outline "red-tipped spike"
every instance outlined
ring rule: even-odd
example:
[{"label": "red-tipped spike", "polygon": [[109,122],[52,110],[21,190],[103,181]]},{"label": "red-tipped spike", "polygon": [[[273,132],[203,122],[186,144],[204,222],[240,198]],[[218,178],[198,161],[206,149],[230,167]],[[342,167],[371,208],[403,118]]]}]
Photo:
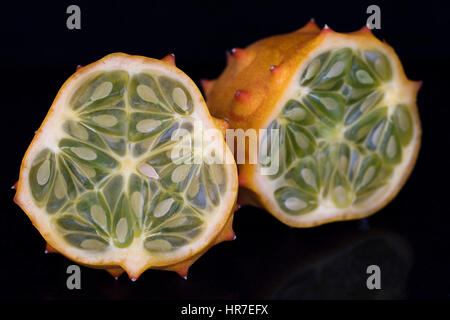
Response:
[{"label": "red-tipped spike", "polygon": [[415,87],[416,91],[417,91],[422,87],[423,83],[423,81],[413,81],[413,83]]},{"label": "red-tipped spike", "polygon": [[180,276],[180,277],[186,280],[187,280],[188,276],[189,266],[181,268],[180,268],[174,271]]},{"label": "red-tipped spike", "polygon": [[11,189],[16,190],[17,190],[18,181],[16,181],[16,182],[11,188]]},{"label": "red-tipped spike", "polygon": [[84,66],[80,65],[77,65],[76,70],[77,71]]},{"label": "red-tipped spike", "polygon": [[232,55],[238,59],[243,58],[246,54],[245,49],[237,48],[233,48],[231,51]]},{"label": "red-tipped spike", "polygon": [[316,23],[314,18],[311,18],[309,22],[304,26],[304,28],[311,29],[318,29],[318,27]]},{"label": "red-tipped spike", "polygon": [[372,30],[366,25],[365,25],[357,32],[361,33],[365,33],[372,34]]},{"label": "red-tipped spike", "polygon": [[45,254],[52,253],[57,253],[57,250],[56,250],[51,246],[47,243],[46,242],[45,252],[44,250]]},{"label": "red-tipped spike", "polygon": [[166,62],[175,66],[175,55],[172,53],[165,56],[165,57],[160,60]]},{"label": "red-tipped spike", "polygon": [[276,82],[276,83],[284,81],[286,78],[286,73],[288,70],[288,68],[284,67],[283,64],[277,66],[273,65],[270,67],[270,71],[272,75],[272,80]]},{"label": "red-tipped spike", "polygon": [[246,62],[252,61],[251,60],[251,56],[247,50],[246,49],[238,48],[234,48],[230,51],[227,51],[227,61],[229,64],[231,60],[235,60],[242,65],[243,63],[245,66]]},{"label": "red-tipped spike", "polygon": [[217,80],[214,80],[202,79],[200,82],[204,92],[207,98],[208,98],[209,95],[216,81]]},{"label": "red-tipped spike", "polygon": [[106,269],[106,271],[110,274],[117,280],[124,271],[122,268],[115,268],[113,269]]},{"label": "red-tipped spike", "polygon": [[234,96],[236,100],[240,102],[245,103],[249,102],[250,98],[250,93],[248,91],[244,90],[237,90]]},{"label": "red-tipped spike", "polygon": [[234,212],[238,211],[241,207],[242,206],[238,203],[236,203],[234,210]]}]

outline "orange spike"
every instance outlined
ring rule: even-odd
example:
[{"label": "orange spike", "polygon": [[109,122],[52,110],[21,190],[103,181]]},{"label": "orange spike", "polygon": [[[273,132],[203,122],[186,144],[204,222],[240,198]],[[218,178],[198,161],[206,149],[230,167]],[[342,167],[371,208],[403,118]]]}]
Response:
[{"label": "orange spike", "polygon": [[51,246],[47,243],[46,242],[45,252],[46,254],[51,253],[58,253],[58,251]]},{"label": "orange spike", "polygon": [[288,71],[288,68],[285,67],[284,68],[282,64],[277,66],[273,65],[270,67],[270,71],[275,82],[284,81],[286,78],[286,71]]},{"label": "orange spike", "polygon": [[208,98],[209,94],[210,94],[213,87],[216,81],[217,80],[214,80],[202,79],[200,82],[204,92],[207,98]]},{"label": "orange spike", "polygon": [[231,51],[232,55],[238,59],[240,59],[244,57],[245,57],[246,53],[245,49],[237,48],[233,48]]},{"label": "orange spike", "polygon": [[364,25],[361,29],[357,31],[357,33],[361,33],[366,34],[364,33],[371,34],[372,34],[372,30],[366,25]]},{"label": "orange spike", "polygon": [[250,102],[250,96],[251,96],[249,92],[245,90],[237,90],[234,96],[237,101],[242,103],[246,103]]},{"label": "orange spike", "polygon": [[224,119],[217,118],[213,117],[213,119],[214,123],[219,130],[221,130],[222,134],[225,136],[227,128],[228,130],[229,128],[229,122]]},{"label": "orange spike", "polygon": [[227,61],[228,65],[231,61],[235,60],[240,66],[244,66],[251,62],[253,60],[254,54],[251,53],[245,49],[239,48],[233,48],[231,51],[227,51]]},{"label": "orange spike", "polygon": [[166,62],[175,66],[176,65],[175,62],[175,55],[172,53],[165,56],[165,57],[160,60]]},{"label": "orange spike", "polygon": [[321,33],[333,33],[334,31],[326,24],[325,24],[321,31]]},{"label": "orange spike", "polygon": [[424,81],[413,81],[413,85],[414,85],[416,91],[420,90],[421,86],[422,88],[423,82]]},{"label": "orange spike", "polygon": [[310,31],[318,31],[320,30],[315,21],[314,18],[311,18],[309,22],[301,28],[296,31],[303,31],[301,32]]},{"label": "orange spike", "polygon": [[107,269],[105,270],[109,273],[117,280],[119,277],[124,271],[122,268],[116,268],[112,269]]},{"label": "orange spike", "polygon": [[232,226],[233,222],[233,218],[234,216],[232,214],[221,232],[218,236],[215,241],[215,244],[217,244],[224,241],[232,241],[236,239],[236,236],[233,230]]}]

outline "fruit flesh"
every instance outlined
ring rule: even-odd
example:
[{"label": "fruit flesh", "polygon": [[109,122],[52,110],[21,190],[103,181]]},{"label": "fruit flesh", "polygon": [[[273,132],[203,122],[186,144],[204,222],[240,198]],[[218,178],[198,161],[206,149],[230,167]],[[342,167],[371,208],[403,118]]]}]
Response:
[{"label": "fruit flesh", "polygon": [[[148,267],[164,268],[178,264],[205,250],[223,232],[233,208],[237,190],[235,165],[199,162],[194,159],[197,149],[181,149],[186,140],[178,137],[190,137],[193,142],[204,137],[193,134],[193,129],[199,120],[207,128],[215,128],[214,121],[205,110],[204,104],[194,84],[176,68],[153,59],[113,54],[90,66],[81,69],[82,74],[65,84],[24,159],[16,199],[52,247],[71,258],[90,266],[104,266],[112,271],[112,266],[119,266],[135,278]],[[216,150],[224,147],[224,141],[215,139],[208,146]]]},{"label": "fruit flesh", "polygon": [[[348,34],[339,34],[326,27],[320,32],[313,22],[293,33],[263,39],[244,49],[239,49],[239,55],[234,55],[221,76],[215,82],[206,82],[208,105],[213,115],[229,119],[232,128],[255,129],[265,128],[279,130],[280,145],[271,145],[270,131],[266,131],[263,139],[280,162],[279,169],[275,174],[262,175],[260,169],[270,167],[274,160],[260,151],[258,164],[239,164],[240,203],[262,206],[286,224],[298,227],[307,227],[333,221],[361,218],[374,213],[393,198],[409,176],[417,156],[421,133],[415,98],[420,85],[406,78],[400,63],[393,50],[376,39],[367,28]],[[246,92],[243,99],[241,92]]]},{"label": "fruit flesh", "polygon": [[[319,205],[337,208],[347,208],[351,206],[357,206],[368,199],[388,183],[397,165],[401,163],[403,150],[410,144],[414,130],[410,108],[397,101],[385,100],[392,76],[392,71],[387,59],[382,53],[375,51],[356,52],[348,48],[339,48],[322,53],[313,59],[305,68],[295,89],[289,94],[290,98],[277,118],[270,124],[269,129],[280,129],[280,168],[277,174],[268,176],[273,187],[276,200],[280,208],[288,214],[297,215],[306,214],[318,208]],[[264,165],[270,167],[270,162]]]}]

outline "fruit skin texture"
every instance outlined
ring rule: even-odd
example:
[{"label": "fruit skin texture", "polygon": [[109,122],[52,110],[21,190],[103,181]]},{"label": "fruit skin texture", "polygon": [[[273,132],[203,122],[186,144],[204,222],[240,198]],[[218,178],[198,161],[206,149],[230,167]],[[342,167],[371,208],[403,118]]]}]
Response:
[{"label": "fruit skin texture", "polygon": [[[37,131],[22,161],[19,180],[14,186],[16,190],[14,201],[27,215],[46,241],[46,253],[60,253],[68,258],[82,265],[100,269],[105,269],[116,278],[126,271],[131,280],[135,280],[146,270],[150,268],[173,271],[186,279],[189,267],[204,253],[213,246],[221,242],[234,240],[235,236],[232,227],[233,216],[237,195],[238,183],[236,174],[230,176],[230,189],[234,196],[229,198],[225,203],[226,211],[221,222],[216,225],[215,229],[211,230],[213,235],[209,239],[205,239],[196,250],[191,250],[187,256],[170,260],[170,263],[153,262],[134,255],[126,253],[115,259],[100,257],[84,256],[73,248],[69,247],[51,230],[52,226],[46,219],[42,219],[40,214],[34,211],[34,206],[30,193],[27,179],[27,175],[34,154],[32,149],[37,149],[39,144],[47,137],[46,128],[52,118],[63,107],[57,105],[64,103],[68,92],[73,92],[74,82],[83,77],[83,74],[102,69],[102,65],[107,64],[111,61],[119,68],[123,66],[126,68],[129,64],[140,64],[153,66],[161,69],[169,69],[171,73],[180,77],[190,89],[196,104],[205,106],[205,110],[199,113],[199,118],[210,127],[215,127],[222,131],[225,125],[223,120],[213,118],[206,109],[206,105],[199,90],[191,79],[175,66],[175,58],[172,53],[160,60],[139,56],[134,56],[121,53],[114,53],[86,66],[78,66],[75,73],[68,79],[60,89],[52,105],[40,127]],[[230,165],[235,168],[232,172],[237,171],[235,165]]]},{"label": "fruit skin texture", "polygon": [[[374,37],[370,30],[365,25],[361,30],[346,34],[336,33],[326,25],[321,31],[312,20],[303,27],[291,33],[264,38],[243,49],[233,49],[227,56],[227,66],[221,75],[215,80],[203,80],[202,85],[212,116],[228,120],[230,128],[253,129],[257,130],[267,128],[271,122],[281,111],[283,107],[279,102],[288,87],[310,59],[330,48],[335,48],[340,45],[358,49],[372,49],[381,50],[388,58],[394,74],[395,94],[411,106],[410,111],[416,127],[412,143],[412,155],[405,164],[402,175],[396,178],[396,183],[383,200],[359,211],[342,212],[337,215],[300,220],[288,216],[281,211],[275,201],[269,195],[274,192],[268,188],[258,173],[259,168],[258,164],[238,164],[240,189],[238,203],[242,205],[248,204],[264,208],[284,223],[294,227],[311,227],[334,221],[349,220],[366,217],[378,211],[395,197],[408,178],[416,161],[421,141],[421,126],[415,99],[422,82],[408,80],[405,75],[400,61],[394,51],[390,46]],[[246,150],[246,159],[248,159],[248,150]]]}]

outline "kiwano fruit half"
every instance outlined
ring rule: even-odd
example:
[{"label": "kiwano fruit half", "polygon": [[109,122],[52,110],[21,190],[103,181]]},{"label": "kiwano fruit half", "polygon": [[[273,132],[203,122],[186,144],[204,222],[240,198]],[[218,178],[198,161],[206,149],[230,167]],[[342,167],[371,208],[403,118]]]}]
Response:
[{"label": "kiwano fruit half", "polygon": [[[189,266],[211,246],[221,241],[233,239],[232,221],[238,186],[237,170],[234,162],[222,163],[214,158],[216,154],[224,153],[233,159],[220,130],[221,122],[212,118],[197,87],[182,71],[175,67],[173,54],[162,60],[116,53],[80,69],[65,82],[55,99],[43,123],[37,132],[22,162],[15,201],[25,212],[48,243],[47,249],[56,251],[81,264],[106,269],[116,277],[126,270],[131,279],[137,279],[142,272],[149,268],[172,270],[185,277]],[[212,135],[195,134],[199,125],[204,132],[211,128]]]},{"label": "kiwano fruit half", "polygon": [[[228,120],[231,128],[242,129],[250,137],[249,129],[255,129],[259,137],[258,148],[246,148],[246,160],[238,162],[240,193],[238,203],[261,206],[284,223],[296,227],[310,227],[333,221],[363,218],[379,210],[395,197],[409,176],[415,163],[421,141],[421,127],[415,99],[421,83],[408,80],[397,56],[391,47],[375,38],[367,26],[356,32],[345,34],[336,33],[326,26],[321,31],[312,20],[306,26],[292,33],[265,38],[243,49],[234,49],[229,54],[226,68],[217,80],[202,82],[211,114]],[[257,160],[250,164],[252,157]]]}]

